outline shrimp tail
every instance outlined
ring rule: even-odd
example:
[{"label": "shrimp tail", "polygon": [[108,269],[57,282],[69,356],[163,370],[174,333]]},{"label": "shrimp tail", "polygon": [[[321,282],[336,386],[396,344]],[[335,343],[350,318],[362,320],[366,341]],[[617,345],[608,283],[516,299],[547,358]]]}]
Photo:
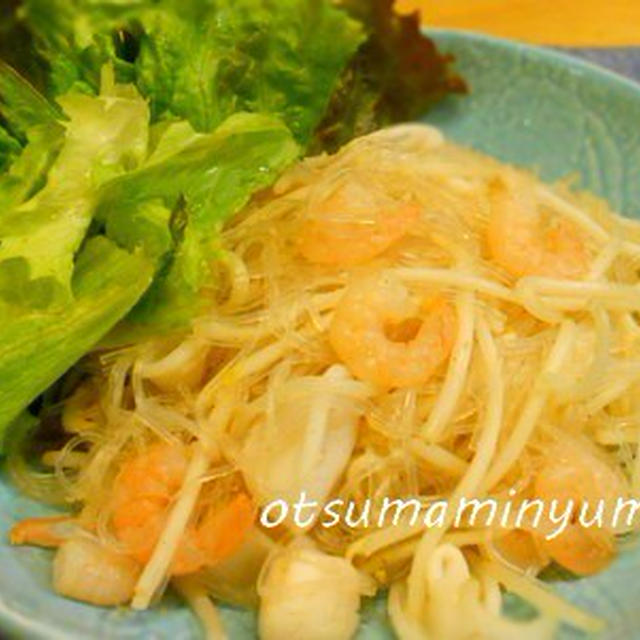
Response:
[{"label": "shrimp tail", "polygon": [[76,524],[76,520],[69,516],[52,516],[48,517],[40,517],[28,518],[15,524],[10,531],[9,536],[9,540],[12,545],[30,545],[48,548],[57,548],[69,538],[74,525]]}]

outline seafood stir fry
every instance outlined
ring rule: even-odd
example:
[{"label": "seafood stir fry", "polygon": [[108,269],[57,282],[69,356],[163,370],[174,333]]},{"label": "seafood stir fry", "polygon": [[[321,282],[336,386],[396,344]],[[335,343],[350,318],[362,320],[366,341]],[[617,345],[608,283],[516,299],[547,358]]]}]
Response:
[{"label": "seafood stir fry", "polygon": [[[200,292],[207,306],[186,334],[171,335],[89,355],[61,399],[58,418],[66,434],[62,445],[43,454],[50,476],[32,476],[15,455],[11,461],[15,482],[34,494],[46,480],[50,497],[72,508],[69,515],[18,522],[12,530],[12,542],[55,547],[54,586],[62,595],[100,605],[151,606],[170,582],[193,605],[214,638],[224,634],[214,601],[258,608],[261,638],[348,639],[357,629],[362,600],[388,588],[390,618],[400,639],[551,638],[562,621],[593,632],[600,621],[552,595],[535,577],[551,564],[582,577],[603,570],[619,552],[619,538],[639,528],[632,518],[609,518],[640,491],[637,420],[640,410],[640,225],[611,212],[603,202],[564,183],[548,186],[533,175],[449,142],[435,129],[421,125],[401,125],[354,140],[336,154],[307,158],[288,170],[271,189],[262,192],[224,228],[213,269],[216,285]],[[510,621],[500,613],[504,588],[529,601],[540,613],[533,621]],[[503,516],[490,522],[454,508],[472,500],[490,499]],[[412,517],[399,500],[429,511],[436,505],[449,507],[435,523]],[[544,508],[553,501],[565,527]],[[302,497],[306,510],[290,508]]]}]

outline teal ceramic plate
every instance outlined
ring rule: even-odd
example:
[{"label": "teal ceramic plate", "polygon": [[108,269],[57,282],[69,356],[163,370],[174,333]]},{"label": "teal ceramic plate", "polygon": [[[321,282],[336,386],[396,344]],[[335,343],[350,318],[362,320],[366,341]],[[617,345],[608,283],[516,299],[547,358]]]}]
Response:
[{"label": "teal ceramic plate", "polygon": [[[452,138],[508,161],[537,169],[547,180],[573,173],[580,174],[583,185],[608,198],[615,208],[640,218],[640,87],[600,69],[559,54],[519,44],[461,32],[439,31],[433,33],[443,50],[455,54],[461,72],[470,84],[471,96],[446,100],[426,117]],[[123,610],[103,610],[58,598],[50,590],[50,553],[28,548],[11,549],[5,544],[7,530],[16,519],[43,512],[41,507],[19,496],[0,477],[0,636],[32,640],[166,639],[183,640],[200,638],[199,626],[190,612],[169,596],[152,611],[141,614]],[[608,619],[607,640],[632,640],[640,636],[640,549],[626,551],[608,571],[592,579],[556,585],[569,599]],[[380,640],[393,637],[385,621],[383,600],[368,604],[359,639]],[[255,619],[248,613],[226,608],[223,615],[232,640],[255,638]],[[571,630],[563,629],[560,640],[577,637]]]}]

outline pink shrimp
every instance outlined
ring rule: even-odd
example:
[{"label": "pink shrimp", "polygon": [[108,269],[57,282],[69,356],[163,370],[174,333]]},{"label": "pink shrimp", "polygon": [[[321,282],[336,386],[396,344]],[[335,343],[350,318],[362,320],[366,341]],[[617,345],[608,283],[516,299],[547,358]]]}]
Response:
[{"label": "pink shrimp", "polygon": [[550,539],[540,533],[537,537],[538,546],[559,564],[579,575],[587,575],[597,573],[608,565],[617,553],[614,532],[607,526],[584,527],[581,523],[575,521],[583,505],[587,503],[591,513],[595,511],[600,500],[604,500],[607,510],[619,498],[624,498],[628,492],[624,479],[603,459],[593,451],[576,443],[557,443],[551,452],[547,463],[538,474],[534,484],[534,494],[549,506],[554,499],[558,506],[557,512],[562,513],[570,504],[574,505],[573,520],[559,535]]},{"label": "pink shrimp", "polygon": [[566,279],[579,279],[587,273],[588,265],[588,255],[585,245],[574,224],[564,219],[555,220],[545,227],[541,213],[537,208],[533,195],[527,191],[528,187],[523,179],[513,176],[507,181],[501,178],[495,178],[489,185],[489,197],[491,212],[487,233],[488,248],[494,261],[514,276],[520,277],[533,275]]},{"label": "pink shrimp", "polygon": [[47,548],[56,548],[69,538],[70,533],[77,521],[72,516],[48,516],[44,517],[37,517],[24,519],[15,524],[10,531],[9,536],[10,543],[14,545],[26,545],[39,546]]},{"label": "pink shrimp", "polygon": [[330,343],[339,357],[356,377],[383,387],[399,387],[417,385],[426,382],[450,355],[455,337],[457,322],[455,311],[449,302],[440,297],[433,298],[420,304],[412,299],[402,283],[388,275],[376,275],[354,282],[347,290],[337,307],[329,331]]},{"label": "pink shrimp", "polygon": [[[163,443],[156,443],[139,456],[131,459],[124,464],[115,480],[112,504],[112,522],[116,537],[125,547],[129,555],[144,565],[149,560],[166,523],[169,506],[182,486],[186,472],[188,461],[185,449]],[[205,566],[211,566],[234,553],[241,545],[249,529],[253,526],[255,510],[252,501],[246,493],[239,493],[225,504],[209,507],[198,521],[190,525],[184,533],[171,567],[172,576],[194,572]]]},{"label": "pink shrimp", "polygon": [[514,529],[501,536],[495,541],[493,546],[502,560],[524,572],[533,570],[537,572],[549,564],[550,558],[548,554],[541,548],[536,535],[532,532],[521,529]]},{"label": "pink shrimp", "polygon": [[355,179],[341,185],[326,198],[310,207],[309,218],[302,230],[298,245],[301,253],[310,262],[329,265],[352,265],[366,262],[378,256],[406,235],[419,216],[420,210],[417,205],[394,200],[371,184],[366,186]]},{"label": "pink shrimp", "polygon": [[53,585],[56,592],[67,597],[100,606],[114,606],[126,603],[131,598],[141,567],[135,559],[103,544],[88,533],[92,527],[81,526],[79,518],[71,516],[32,517],[21,521],[14,525],[9,534],[10,543],[14,545],[31,545],[57,549],[53,564]]}]

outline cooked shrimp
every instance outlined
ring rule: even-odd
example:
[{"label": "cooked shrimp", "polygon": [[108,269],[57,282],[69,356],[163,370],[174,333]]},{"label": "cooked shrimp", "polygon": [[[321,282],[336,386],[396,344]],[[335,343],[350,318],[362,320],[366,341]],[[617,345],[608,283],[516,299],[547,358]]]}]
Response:
[{"label": "cooked shrimp", "polygon": [[165,522],[168,508],[174,497],[181,487],[185,476],[188,462],[187,453],[183,447],[157,442],[140,455],[124,462],[114,482],[112,502],[112,523],[116,536],[125,546],[130,555],[143,563],[149,559]]},{"label": "cooked shrimp", "polygon": [[329,332],[330,342],[337,354],[356,377],[383,387],[400,387],[416,385],[426,382],[449,356],[455,339],[457,320],[454,308],[444,298],[436,297],[421,303],[413,299],[403,284],[388,274],[363,278],[350,285],[338,305]]},{"label": "cooked shrimp", "polygon": [[[112,503],[112,522],[116,537],[125,547],[128,554],[144,565],[149,561],[167,520],[169,507],[184,482],[188,461],[187,452],[183,447],[161,443],[156,443],[140,456],[133,458],[124,464],[114,483],[114,495]],[[254,520],[254,508],[251,500],[245,493],[240,493],[223,506],[209,507],[197,521],[188,527],[184,533],[171,567],[171,575],[180,575],[194,572],[205,566],[211,566],[234,553],[241,545]]]},{"label": "cooked shrimp", "polygon": [[592,451],[575,443],[560,443],[551,450],[549,461],[538,474],[534,484],[534,494],[549,506],[554,499],[558,507],[555,513],[561,513],[574,504],[571,523],[558,535],[550,539],[539,533],[538,538],[539,547],[560,565],[579,575],[594,574],[606,567],[617,553],[614,532],[606,524],[607,517],[603,519],[604,526],[585,527],[577,520],[583,505],[588,506],[588,515],[597,512],[599,500],[604,500],[604,513],[611,513],[611,507],[618,498],[624,498],[628,493],[626,482],[607,462]]},{"label": "cooked shrimp", "polygon": [[537,209],[536,204],[524,181],[514,175],[507,181],[502,178],[496,178],[489,184],[489,196],[491,211],[487,233],[488,247],[493,260],[515,277],[534,276],[532,275],[565,279],[579,279],[587,274],[588,266],[588,255],[585,245],[574,224],[567,220],[561,218],[547,224],[541,211]]},{"label": "cooked shrimp", "polygon": [[75,521],[71,516],[50,516],[48,517],[40,517],[28,518],[15,524],[10,531],[9,535],[10,543],[14,545],[29,545],[54,548],[60,546],[69,536],[74,527]]},{"label": "cooked shrimp", "polygon": [[598,528],[586,528],[576,524],[572,524],[558,536],[549,540],[541,538],[540,545],[551,557],[555,562],[578,575],[591,575],[599,572],[608,566],[616,555],[616,549],[615,538],[611,533]]},{"label": "cooked shrimp", "polygon": [[203,555],[202,564],[211,566],[222,560],[231,556],[240,548],[254,524],[255,518],[255,508],[253,502],[246,493],[239,493],[225,506],[218,510],[210,509],[196,528],[196,542]]},{"label": "cooked shrimp", "polygon": [[91,539],[82,537],[68,540],[57,551],[53,564],[53,583],[55,591],[64,596],[99,606],[115,606],[127,603],[131,598],[141,567],[135,560],[126,555],[118,553]]},{"label": "cooked shrimp", "polygon": [[366,185],[354,178],[334,188],[332,194],[309,206],[308,219],[300,233],[299,250],[306,259],[314,263],[330,265],[354,265],[373,259],[405,236],[420,214],[420,208],[415,204],[395,201],[371,184]]},{"label": "cooked shrimp", "polygon": [[548,554],[541,549],[537,536],[533,533],[522,529],[514,529],[499,537],[493,544],[493,551],[497,554],[501,561],[523,572],[538,572],[549,564],[550,558]]}]

